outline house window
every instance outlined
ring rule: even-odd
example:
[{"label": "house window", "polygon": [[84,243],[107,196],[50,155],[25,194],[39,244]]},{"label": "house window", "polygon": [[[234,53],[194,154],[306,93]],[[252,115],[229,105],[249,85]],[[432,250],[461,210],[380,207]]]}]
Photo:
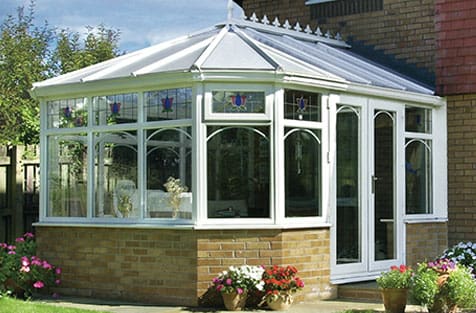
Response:
[{"label": "house window", "polygon": [[80,127],[87,126],[88,122],[87,110],[88,110],[87,102],[87,98],[77,98],[75,99],[69,99],[52,101],[48,102],[47,107],[47,112],[48,128],[67,128]]},{"label": "house window", "polygon": [[405,128],[406,132],[405,145],[405,175],[406,191],[405,195],[406,209],[406,214],[431,214],[433,211],[433,205],[432,201],[433,197],[432,187],[433,183],[432,174],[433,170],[432,161],[433,156],[432,153],[431,110],[422,108],[410,107],[406,107],[405,112]]},{"label": "house window", "polygon": [[233,91],[234,92],[226,91],[213,91],[212,94],[213,99],[212,104],[212,113],[265,113],[265,95],[263,92],[259,92]]},{"label": "house window", "polygon": [[376,11],[383,10],[383,0],[343,0],[327,1],[315,0],[306,2],[307,5],[311,5],[311,19],[316,19],[320,20],[326,18],[350,15],[371,12]]},{"label": "house window", "polygon": [[171,89],[156,91],[152,91],[145,93],[145,100],[147,121],[155,121],[181,119],[191,119],[191,114],[192,92],[191,88],[180,88],[178,89]]},{"label": "house window", "polygon": [[87,213],[87,170],[88,166],[87,157],[87,138],[82,134],[75,133],[66,135],[49,136],[47,140],[48,161],[47,165],[48,171],[47,185],[48,205],[48,210],[46,214],[49,217],[86,217]]},{"label": "house window", "polygon": [[268,126],[209,126],[207,134],[207,172],[208,208],[208,218],[262,218],[270,216],[270,143]]},{"label": "house window", "polygon": [[[192,153],[191,144],[192,140],[190,127],[182,127],[178,128],[167,128],[151,129],[147,130],[146,144],[147,150],[147,167],[146,181],[147,217],[154,218],[168,218],[175,217],[191,219],[192,209],[192,194],[191,173]],[[183,188],[179,195],[168,193],[167,182],[172,178],[176,188]]]},{"label": "house window", "polygon": [[304,91],[286,90],[285,93],[285,119],[320,122],[321,120],[320,94],[312,93]]},{"label": "house window", "polygon": [[285,140],[285,217],[308,217],[321,215],[321,152],[320,131],[316,130],[293,128],[286,128]]},{"label": "house window", "polygon": [[137,137],[135,131],[120,131],[108,133],[96,133],[94,150],[95,158],[95,217],[122,218],[138,218],[140,214],[140,195],[137,191],[137,186],[138,182],[137,175],[138,154]]},{"label": "house window", "polygon": [[129,123],[136,123],[138,115],[138,97],[136,93],[132,93],[130,94],[120,94],[96,97],[93,98],[93,106],[95,122],[95,125],[109,125]]}]

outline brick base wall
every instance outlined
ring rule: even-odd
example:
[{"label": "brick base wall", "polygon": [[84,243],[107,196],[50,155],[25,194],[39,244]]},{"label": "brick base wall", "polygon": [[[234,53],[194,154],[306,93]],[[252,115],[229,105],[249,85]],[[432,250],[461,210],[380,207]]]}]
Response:
[{"label": "brick base wall", "polygon": [[53,263],[63,268],[63,283],[59,292],[66,295],[71,295],[165,304],[195,306],[201,303],[206,297],[212,278],[231,265],[269,265],[274,264],[283,265],[292,264],[298,268],[300,277],[307,283],[303,291],[297,294],[297,301],[311,302],[320,299],[336,298],[336,288],[330,284],[330,254],[329,229],[283,230],[183,230],[111,228],[53,227],[37,226],[37,239],[39,254]]},{"label": "brick base wall", "polygon": [[448,230],[449,244],[452,245],[460,241],[476,241],[476,94],[464,94],[466,95],[447,96],[448,146],[448,205],[449,223]]},{"label": "brick base wall", "polygon": [[410,265],[415,268],[417,263],[427,260],[432,260],[441,255],[444,250],[448,247],[447,232],[447,223],[419,223],[417,224],[406,224],[406,264]]}]

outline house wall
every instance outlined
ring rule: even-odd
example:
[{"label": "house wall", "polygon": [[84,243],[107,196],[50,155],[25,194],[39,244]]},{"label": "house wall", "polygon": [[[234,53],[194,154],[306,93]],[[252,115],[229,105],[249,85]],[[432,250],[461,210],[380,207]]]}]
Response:
[{"label": "house wall", "polygon": [[447,97],[448,109],[448,184],[449,188],[448,192],[449,216],[449,244],[452,245],[460,241],[476,240],[476,132],[476,93],[471,94],[453,95]]},{"label": "house wall", "polygon": [[431,260],[441,255],[448,246],[447,236],[448,228],[447,223],[414,223],[410,224],[406,224],[406,264],[416,268],[416,264],[425,260]]},{"label": "house wall", "polygon": [[476,88],[476,1],[472,0],[437,0],[435,9],[437,13],[436,18],[436,28],[438,32],[438,44],[436,68],[437,76],[437,89],[439,94],[447,95],[464,94],[475,94]]},{"label": "house wall", "polygon": [[209,290],[212,278],[230,266],[246,264],[253,265],[292,264],[298,268],[300,277],[304,280],[306,286],[303,291],[297,294],[297,301],[311,302],[316,300],[336,297],[336,288],[330,284],[330,254],[329,229],[281,230],[228,230],[150,229],[83,227],[59,227],[37,226],[37,239],[39,254],[63,269],[63,283],[58,291],[65,295],[70,295],[176,305],[219,305],[219,297]]},{"label": "house wall", "polygon": [[383,0],[383,9],[377,11],[318,19],[313,17],[311,6],[306,6],[304,1],[274,0],[243,0],[243,7],[247,16],[255,12],[260,19],[265,13],[271,21],[277,15],[282,23],[287,18],[293,25],[298,20],[302,27],[309,23],[314,30],[318,25],[324,33],[329,29],[334,35],[337,31],[342,35],[344,40],[362,43],[397,59],[402,60],[419,68],[423,68],[430,72],[434,72],[435,62],[436,37],[434,20],[435,12],[435,0]]}]

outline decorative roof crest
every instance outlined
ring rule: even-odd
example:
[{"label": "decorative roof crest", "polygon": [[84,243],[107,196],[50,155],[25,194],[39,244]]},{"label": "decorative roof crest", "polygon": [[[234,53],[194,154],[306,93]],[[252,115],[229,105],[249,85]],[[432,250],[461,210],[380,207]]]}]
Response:
[{"label": "decorative roof crest", "polygon": [[[338,33],[335,34],[337,35],[333,35],[329,30],[324,34],[318,26],[314,32],[308,23],[304,29],[300,24],[298,20],[294,26],[292,26],[287,18],[282,25],[278,17],[275,17],[273,21],[270,20],[267,15],[264,15],[261,20],[257,16],[254,11],[251,16],[247,18],[243,13],[242,19],[246,21],[247,20],[254,23],[260,24],[277,29],[280,28],[287,30],[305,34],[309,35],[313,35],[317,37],[328,38],[326,39],[335,40],[341,42],[343,42],[342,36]],[[230,0],[229,3],[234,1]]]}]

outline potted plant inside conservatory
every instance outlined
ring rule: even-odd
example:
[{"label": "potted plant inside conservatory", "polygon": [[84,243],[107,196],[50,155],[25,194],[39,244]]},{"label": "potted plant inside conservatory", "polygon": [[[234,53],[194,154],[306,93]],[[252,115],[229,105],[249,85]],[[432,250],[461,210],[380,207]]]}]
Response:
[{"label": "potted plant inside conservatory", "polygon": [[263,281],[261,280],[264,269],[259,266],[253,266],[243,265],[238,267],[231,266],[228,270],[221,272],[218,276],[213,279],[213,283],[217,291],[221,293],[225,307],[231,311],[240,311],[245,307],[248,293],[253,290],[263,290]]},{"label": "potted plant inside conservatory", "polygon": [[291,306],[294,300],[293,294],[304,287],[304,283],[300,278],[296,276],[298,271],[294,266],[279,266],[275,265],[265,269],[263,274],[264,288],[264,295],[261,304],[266,303],[270,309],[274,310],[285,311]]},{"label": "potted plant inside conservatory", "polygon": [[413,272],[412,269],[402,264],[399,266],[391,266],[389,271],[382,273],[377,279],[377,284],[381,290],[381,292],[386,312],[397,313],[403,313],[405,310],[408,295],[408,291],[411,285]]},{"label": "potted plant inside conservatory", "polygon": [[476,282],[471,274],[471,270],[462,264],[458,264],[445,258],[426,263],[420,263],[412,280],[412,295],[415,301],[420,304],[427,307],[430,313],[452,313],[456,312],[458,307],[466,308],[470,308],[476,305]]}]

